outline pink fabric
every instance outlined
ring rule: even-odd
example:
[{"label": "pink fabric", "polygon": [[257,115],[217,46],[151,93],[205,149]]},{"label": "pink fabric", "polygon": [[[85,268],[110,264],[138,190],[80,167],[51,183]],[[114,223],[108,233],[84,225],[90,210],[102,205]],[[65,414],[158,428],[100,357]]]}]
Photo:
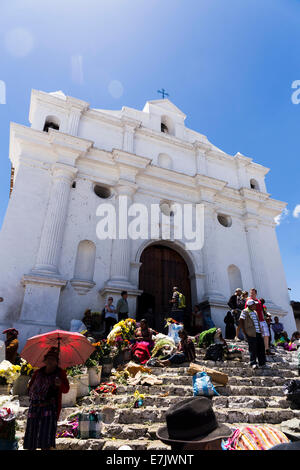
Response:
[{"label": "pink fabric", "polygon": [[131,347],[133,355],[136,356],[141,364],[145,364],[151,357],[149,351],[149,344],[150,343],[141,341],[134,344]]}]

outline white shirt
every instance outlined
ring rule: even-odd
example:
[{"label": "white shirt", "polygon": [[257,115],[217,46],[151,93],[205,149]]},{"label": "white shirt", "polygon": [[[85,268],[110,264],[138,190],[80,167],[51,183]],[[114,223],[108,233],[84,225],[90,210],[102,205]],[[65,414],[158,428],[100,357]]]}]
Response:
[{"label": "white shirt", "polygon": [[112,304],[109,306],[112,311],[113,309],[113,312],[108,311],[108,305],[105,305],[105,318],[112,318],[117,321],[118,321],[118,316],[116,312],[115,314],[115,310],[116,310],[114,305]]}]

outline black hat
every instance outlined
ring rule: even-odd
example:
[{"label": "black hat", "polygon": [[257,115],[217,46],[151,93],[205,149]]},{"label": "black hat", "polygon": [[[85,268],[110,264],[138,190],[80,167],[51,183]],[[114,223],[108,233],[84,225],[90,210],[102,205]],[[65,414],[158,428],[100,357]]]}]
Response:
[{"label": "black hat", "polygon": [[59,351],[57,347],[51,347],[44,356],[44,360],[48,357],[55,357],[58,361],[59,357]]},{"label": "black hat", "polygon": [[229,438],[233,432],[228,426],[218,423],[210,399],[203,397],[194,397],[183,400],[178,404],[171,406],[166,415],[166,420],[167,426],[158,429],[156,434],[159,439],[168,444],[175,443],[203,443],[212,441],[223,438]]}]

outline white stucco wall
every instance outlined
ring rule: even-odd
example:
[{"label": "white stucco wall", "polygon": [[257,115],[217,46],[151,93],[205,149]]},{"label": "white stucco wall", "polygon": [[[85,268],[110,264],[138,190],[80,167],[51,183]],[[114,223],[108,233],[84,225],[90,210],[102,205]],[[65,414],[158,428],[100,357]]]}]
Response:
[{"label": "white stucco wall", "polygon": [[[0,324],[7,326],[23,321],[26,309],[26,321],[34,324],[35,318],[30,319],[30,292],[36,310],[47,292],[51,292],[53,313],[59,327],[69,329],[71,318],[81,318],[85,309],[102,310],[107,295],[113,295],[115,304],[123,287],[130,291],[130,306],[133,311],[138,294],[138,280],[139,260],[143,248],[151,241],[132,240],[122,244],[114,243],[110,240],[99,240],[96,235],[97,221],[96,210],[100,202],[117,203],[119,193],[128,193],[134,202],[142,203],[149,207],[152,202],[158,204],[163,200],[182,203],[205,204],[205,243],[202,250],[189,253],[184,251],[180,242],[174,246],[186,260],[190,271],[193,302],[207,302],[214,307],[214,317],[222,328],[231,287],[228,277],[228,266],[235,265],[240,271],[243,289],[257,288],[259,296],[267,297],[272,311],[283,317],[289,334],[295,330],[295,321],[290,308],[287,287],[275,230],[274,217],[282,211],[286,204],[270,199],[266,191],[265,176],[269,170],[253,162],[251,158],[239,154],[235,156],[227,155],[212,145],[205,136],[184,127],[185,115],[168,100],[149,101],[142,111],[124,107],[120,111],[92,110],[86,102],[65,96],[62,92],[51,94],[33,91],[30,109],[31,129],[12,124],[10,147],[10,158],[16,170],[14,186],[0,235],[0,295],[5,299],[0,305]],[[95,244],[95,259],[93,279],[83,280],[73,279],[78,245],[84,239]],[[45,118],[50,115],[59,117],[61,125],[59,131],[42,132]],[[93,190],[95,184],[107,186],[113,191],[110,200],[99,200]],[[59,259],[52,273],[41,262],[37,271],[31,270],[36,265],[38,252],[40,260],[48,258]],[[218,212],[232,217],[231,227],[223,227],[217,220]],[[171,158],[169,168],[159,168],[159,157],[162,153]],[[162,117],[170,125],[171,135],[159,132]],[[260,191],[250,190],[251,177],[258,182]],[[257,270],[253,264],[254,259],[262,259],[261,270]],[[41,317],[46,322],[47,313],[45,305],[41,305]],[[118,263],[125,277],[118,281]],[[24,275],[26,279],[27,294],[20,282]],[[47,221],[50,232],[42,229]],[[58,194],[57,207],[53,193]],[[58,220],[51,219],[54,210]],[[61,211],[64,220],[59,220]],[[76,281],[85,281],[82,286]]]}]

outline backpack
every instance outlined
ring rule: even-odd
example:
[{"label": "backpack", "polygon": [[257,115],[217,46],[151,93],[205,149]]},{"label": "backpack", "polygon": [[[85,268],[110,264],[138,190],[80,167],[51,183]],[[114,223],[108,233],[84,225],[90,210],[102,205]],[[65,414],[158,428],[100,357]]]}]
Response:
[{"label": "backpack", "polygon": [[179,296],[179,301],[178,308],[184,308],[186,307],[185,302],[185,297],[182,293],[178,292]]}]

